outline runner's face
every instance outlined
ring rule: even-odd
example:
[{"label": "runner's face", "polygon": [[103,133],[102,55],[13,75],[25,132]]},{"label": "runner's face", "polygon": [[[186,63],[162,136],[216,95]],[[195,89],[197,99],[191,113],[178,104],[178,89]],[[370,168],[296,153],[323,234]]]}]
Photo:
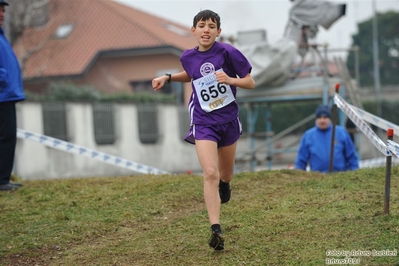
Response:
[{"label": "runner's face", "polygon": [[197,24],[195,28],[193,26],[191,30],[194,36],[196,36],[199,45],[198,50],[201,51],[205,51],[211,48],[216,38],[220,35],[221,31],[221,29],[217,29],[217,24],[210,19],[204,21],[201,20],[197,22]]},{"label": "runner's face", "polygon": [[319,129],[327,129],[329,126],[331,121],[329,117],[323,116],[319,116],[321,117],[316,118],[316,124]]}]

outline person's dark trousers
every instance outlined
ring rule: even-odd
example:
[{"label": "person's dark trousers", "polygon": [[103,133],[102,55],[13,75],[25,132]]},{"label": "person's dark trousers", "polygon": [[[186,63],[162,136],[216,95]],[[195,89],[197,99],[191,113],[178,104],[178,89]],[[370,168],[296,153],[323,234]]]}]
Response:
[{"label": "person's dark trousers", "polygon": [[0,103],[0,185],[3,185],[9,183],[13,167],[16,144],[17,139],[16,138],[17,127],[16,122],[16,115],[15,102],[6,102],[4,103]]}]

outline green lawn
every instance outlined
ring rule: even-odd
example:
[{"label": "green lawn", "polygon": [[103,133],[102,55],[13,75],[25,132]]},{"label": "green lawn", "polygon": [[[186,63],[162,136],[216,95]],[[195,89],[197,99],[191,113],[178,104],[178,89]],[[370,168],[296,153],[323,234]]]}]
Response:
[{"label": "green lawn", "polygon": [[210,229],[204,203],[202,177],[194,175],[173,175],[158,176],[144,175],[116,177],[101,177],[35,181],[24,181],[24,187],[14,192],[0,192],[0,265],[217,265],[326,265],[327,260],[346,258],[337,252],[356,252],[362,255],[350,257],[361,265],[399,265],[399,258],[386,252],[396,252],[399,248],[399,166],[392,167],[390,216],[383,215],[384,203],[385,169],[379,168],[324,175],[292,170],[266,171],[236,174],[232,182],[232,200],[222,206],[222,224],[225,240],[225,251],[217,252],[207,246]]}]

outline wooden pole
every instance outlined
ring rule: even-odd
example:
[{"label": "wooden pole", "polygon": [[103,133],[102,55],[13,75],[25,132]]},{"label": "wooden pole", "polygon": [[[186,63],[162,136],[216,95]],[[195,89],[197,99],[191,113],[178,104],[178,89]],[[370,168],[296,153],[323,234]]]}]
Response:
[{"label": "wooden pole", "polygon": [[[332,109],[332,121],[333,125],[332,132],[330,150],[330,158],[329,171],[330,173],[333,172],[334,151],[335,134],[336,122],[336,120],[337,116],[338,118],[337,110],[337,106],[334,102]],[[338,93],[339,93],[340,84],[338,82],[335,86],[335,92]]]},{"label": "wooden pole", "polygon": [[[392,156],[386,156],[386,168],[385,183],[385,187],[384,206],[384,215],[389,215],[389,211],[390,193],[390,186],[391,174],[392,160]],[[393,137],[394,133],[393,129],[388,129],[387,134],[387,139],[389,140],[393,140]]]}]

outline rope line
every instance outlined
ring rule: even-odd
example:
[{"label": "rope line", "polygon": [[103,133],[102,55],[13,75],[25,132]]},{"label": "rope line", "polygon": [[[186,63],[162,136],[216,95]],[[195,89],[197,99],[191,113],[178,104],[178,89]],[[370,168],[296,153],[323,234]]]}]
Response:
[{"label": "rope line", "polygon": [[51,137],[18,128],[17,131],[17,137],[21,139],[25,139],[33,141],[49,147],[70,153],[75,154],[82,155],[109,164],[119,167],[128,169],[139,173],[146,174],[170,174],[169,172],[146,165],[142,164],[122,158],[109,154],[98,151],[81,146],[75,144]]}]

